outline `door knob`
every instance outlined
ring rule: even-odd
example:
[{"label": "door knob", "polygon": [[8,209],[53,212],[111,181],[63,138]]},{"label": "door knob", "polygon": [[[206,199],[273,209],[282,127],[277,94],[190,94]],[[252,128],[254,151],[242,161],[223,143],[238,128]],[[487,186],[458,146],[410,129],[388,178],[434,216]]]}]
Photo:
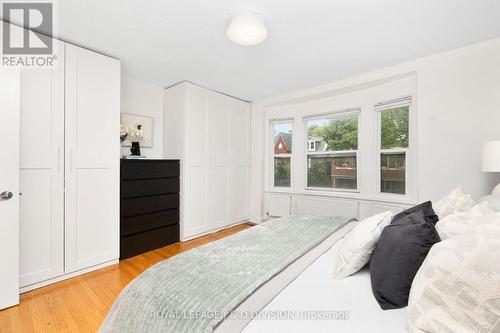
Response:
[{"label": "door knob", "polygon": [[12,198],[13,197],[13,193],[9,191],[5,191],[1,193],[0,194],[0,200],[8,200]]}]

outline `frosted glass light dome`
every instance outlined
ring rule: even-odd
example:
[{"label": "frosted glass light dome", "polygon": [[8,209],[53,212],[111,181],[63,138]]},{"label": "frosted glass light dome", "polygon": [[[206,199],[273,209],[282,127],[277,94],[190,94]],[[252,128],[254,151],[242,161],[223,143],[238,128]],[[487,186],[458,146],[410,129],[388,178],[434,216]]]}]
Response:
[{"label": "frosted glass light dome", "polygon": [[268,34],[267,29],[263,21],[257,16],[253,14],[248,14],[246,15],[239,15],[234,17],[229,24],[226,31],[228,38],[232,41],[237,44],[248,46],[256,45],[262,43],[266,39]]}]

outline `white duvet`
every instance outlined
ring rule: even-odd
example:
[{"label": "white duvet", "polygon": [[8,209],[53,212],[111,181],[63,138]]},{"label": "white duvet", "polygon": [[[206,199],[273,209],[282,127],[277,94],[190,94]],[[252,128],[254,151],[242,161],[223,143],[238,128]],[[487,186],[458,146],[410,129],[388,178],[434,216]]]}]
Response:
[{"label": "white duvet", "polygon": [[[249,333],[309,332],[348,333],[408,333],[406,309],[382,311],[372,294],[369,272],[366,268],[351,276],[341,280],[335,280],[332,276],[334,266],[334,254],[340,242],[320,257],[270,302],[261,312],[261,318],[252,320],[242,332]],[[261,319],[268,315],[279,315],[285,318],[290,311],[303,315],[314,316],[318,314],[334,317],[334,313],[342,314],[347,313],[350,319],[327,320],[273,319]]]}]

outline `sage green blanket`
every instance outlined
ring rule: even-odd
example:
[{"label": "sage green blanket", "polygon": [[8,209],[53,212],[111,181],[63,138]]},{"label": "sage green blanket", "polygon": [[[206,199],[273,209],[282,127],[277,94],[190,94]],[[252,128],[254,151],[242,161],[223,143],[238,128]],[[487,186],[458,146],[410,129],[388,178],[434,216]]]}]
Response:
[{"label": "sage green blanket", "polygon": [[156,264],[141,274],[124,289],[108,314],[100,330],[104,333],[145,332],[149,333],[162,332],[212,332],[219,323],[258,288],[351,220],[342,218],[303,216],[296,216],[273,220],[250,228],[228,237],[193,249]]}]

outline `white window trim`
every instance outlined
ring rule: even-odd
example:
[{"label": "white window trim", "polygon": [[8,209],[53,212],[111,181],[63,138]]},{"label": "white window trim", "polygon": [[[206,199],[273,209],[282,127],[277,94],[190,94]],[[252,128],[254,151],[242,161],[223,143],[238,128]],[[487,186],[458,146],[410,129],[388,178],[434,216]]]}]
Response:
[{"label": "white window trim", "polygon": [[[410,201],[413,197],[413,185],[414,187],[413,176],[415,171],[411,162],[415,157],[415,152],[413,143],[415,140],[413,128],[415,128],[414,104],[412,96],[408,96],[397,99],[378,103],[374,106],[374,110],[376,113],[376,143],[375,156],[376,178],[375,187],[376,185],[375,197],[379,199],[394,201]],[[390,109],[407,106],[409,107],[409,140],[407,148],[403,148],[381,149],[381,118],[382,112]],[[399,153],[405,153],[405,195],[399,194],[382,192],[381,185],[381,154],[397,154]]]},{"label": "white window trim", "polygon": [[308,131],[308,121],[312,120],[325,118],[336,119],[348,118],[349,117],[356,116],[358,120],[358,150],[335,151],[315,152],[310,152],[306,148],[304,161],[305,165],[304,171],[305,173],[305,191],[312,191],[334,193],[341,193],[360,194],[360,170],[359,165],[356,169],[356,189],[344,189],[320,187],[311,187],[307,186],[308,182],[308,156],[313,155],[319,156],[338,157],[355,154],[357,163],[359,162],[359,132],[361,120],[361,108],[356,108],[352,109],[348,109],[340,112],[331,112],[306,116],[302,118],[303,122],[306,140],[307,145]]},{"label": "white window trim", "polygon": [[[293,187],[293,183],[292,170],[293,166],[292,163],[293,147],[294,143],[293,136],[294,118],[285,118],[283,119],[273,119],[269,120],[269,145],[270,149],[269,178],[269,186],[272,191],[277,192],[290,192]],[[273,126],[276,124],[285,124],[290,122],[292,130],[292,147],[288,147],[292,149],[292,154],[274,154],[274,130]],[[274,186],[274,160],[276,157],[283,158],[290,158],[290,186],[286,187],[282,186]]]}]

